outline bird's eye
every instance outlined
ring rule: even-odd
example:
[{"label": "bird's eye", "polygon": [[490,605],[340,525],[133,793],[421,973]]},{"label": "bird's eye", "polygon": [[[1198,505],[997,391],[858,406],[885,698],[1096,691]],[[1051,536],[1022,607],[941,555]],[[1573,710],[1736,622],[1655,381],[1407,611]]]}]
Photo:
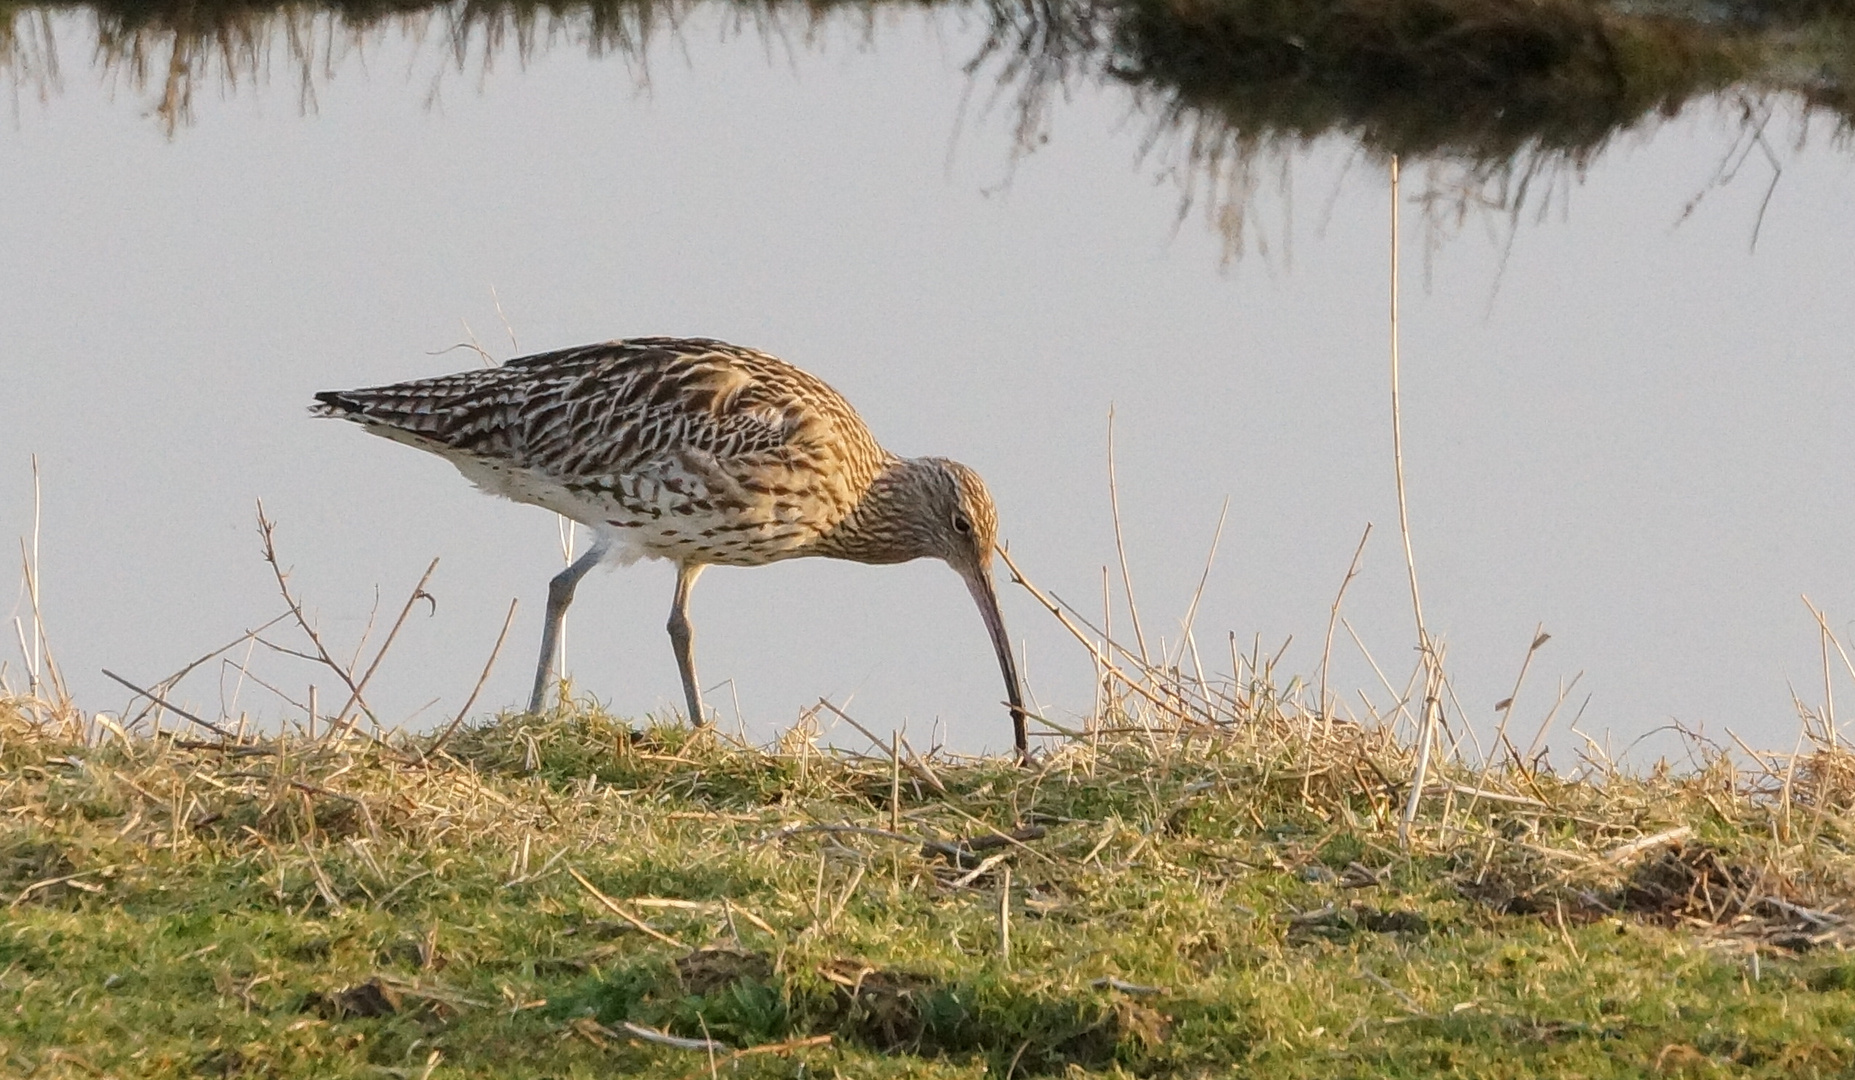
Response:
[{"label": "bird's eye", "polygon": [[955,513],[953,520],[953,526],[956,532],[962,535],[970,535],[973,530],[972,522],[963,514]]}]

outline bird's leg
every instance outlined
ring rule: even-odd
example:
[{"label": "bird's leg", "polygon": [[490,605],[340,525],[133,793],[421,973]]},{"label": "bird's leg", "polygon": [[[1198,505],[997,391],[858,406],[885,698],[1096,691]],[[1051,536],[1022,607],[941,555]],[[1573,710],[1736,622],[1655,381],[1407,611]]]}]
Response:
[{"label": "bird's leg", "polygon": [[599,535],[587,551],[550,581],[544,620],[544,630],[533,689],[528,709],[531,714],[542,711],[549,672],[554,662],[566,610],[572,600],[578,583],[610,551],[611,541]]},{"label": "bird's leg", "polygon": [[679,563],[674,600],[667,626],[684,686],[690,719],[695,726],[703,726],[705,721],[693,660],[693,629],[688,617],[688,601],[691,588],[706,564],[694,563]]}]

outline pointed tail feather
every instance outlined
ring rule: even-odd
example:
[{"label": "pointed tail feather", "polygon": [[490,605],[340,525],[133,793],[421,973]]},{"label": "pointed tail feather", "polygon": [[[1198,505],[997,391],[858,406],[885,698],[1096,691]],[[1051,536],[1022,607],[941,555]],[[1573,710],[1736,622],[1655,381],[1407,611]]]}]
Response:
[{"label": "pointed tail feather", "polygon": [[362,401],[345,391],[323,391],[315,394],[316,404],[310,407],[311,414],[319,417],[342,418],[350,418],[362,412],[364,408]]}]

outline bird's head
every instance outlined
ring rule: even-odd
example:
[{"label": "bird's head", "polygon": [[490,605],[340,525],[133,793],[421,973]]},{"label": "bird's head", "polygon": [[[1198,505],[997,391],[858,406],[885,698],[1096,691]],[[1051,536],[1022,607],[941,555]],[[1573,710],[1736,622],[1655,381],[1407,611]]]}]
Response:
[{"label": "bird's head", "polygon": [[975,471],[959,463],[943,459],[930,459],[934,473],[930,499],[926,499],[927,535],[932,538],[932,555],[945,561],[965,578],[988,574],[997,532],[997,515],[995,505],[983,481]]},{"label": "bird's head", "polygon": [[930,496],[923,501],[925,535],[932,538],[932,555],[944,560],[963,578],[981,614],[1000,665],[1013,722],[1016,746],[1021,758],[1029,763],[1021,690],[990,569],[992,555],[997,536],[997,515],[995,505],[982,479],[970,468],[946,459],[925,459],[923,463],[931,470]]},{"label": "bird's head", "polygon": [[871,564],[897,563],[925,557],[942,559],[961,576],[980,611],[1001,670],[1014,727],[1014,740],[1021,759],[1030,762],[1021,689],[990,570],[997,530],[997,513],[991,497],[979,475],[962,464],[941,458],[899,458],[879,475],[854,515],[826,540],[819,553]]}]

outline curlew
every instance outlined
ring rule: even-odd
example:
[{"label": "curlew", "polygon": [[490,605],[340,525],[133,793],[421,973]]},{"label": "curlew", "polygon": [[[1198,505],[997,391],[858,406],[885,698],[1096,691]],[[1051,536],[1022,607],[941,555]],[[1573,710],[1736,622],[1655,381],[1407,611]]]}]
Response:
[{"label": "curlew", "polygon": [[317,393],[313,414],[355,421],[376,434],[437,454],[488,493],[544,507],[592,529],[592,547],[551,580],[529,711],[541,710],[565,612],[581,579],[599,562],[665,558],[678,567],[668,629],[693,724],[705,719],[694,663],[688,595],[706,565],[756,566],[798,557],[822,556],[878,565],[939,557],[961,575],[980,611],[1004,678],[1018,755],[1029,761],[1020,687],[989,568],[997,528],[994,503],[978,474],[959,463],[936,457],[903,458],[882,449],[851,406],[823,381],[770,355],[713,340],[658,337],[618,341],[512,359],[500,366],[374,388]]}]

